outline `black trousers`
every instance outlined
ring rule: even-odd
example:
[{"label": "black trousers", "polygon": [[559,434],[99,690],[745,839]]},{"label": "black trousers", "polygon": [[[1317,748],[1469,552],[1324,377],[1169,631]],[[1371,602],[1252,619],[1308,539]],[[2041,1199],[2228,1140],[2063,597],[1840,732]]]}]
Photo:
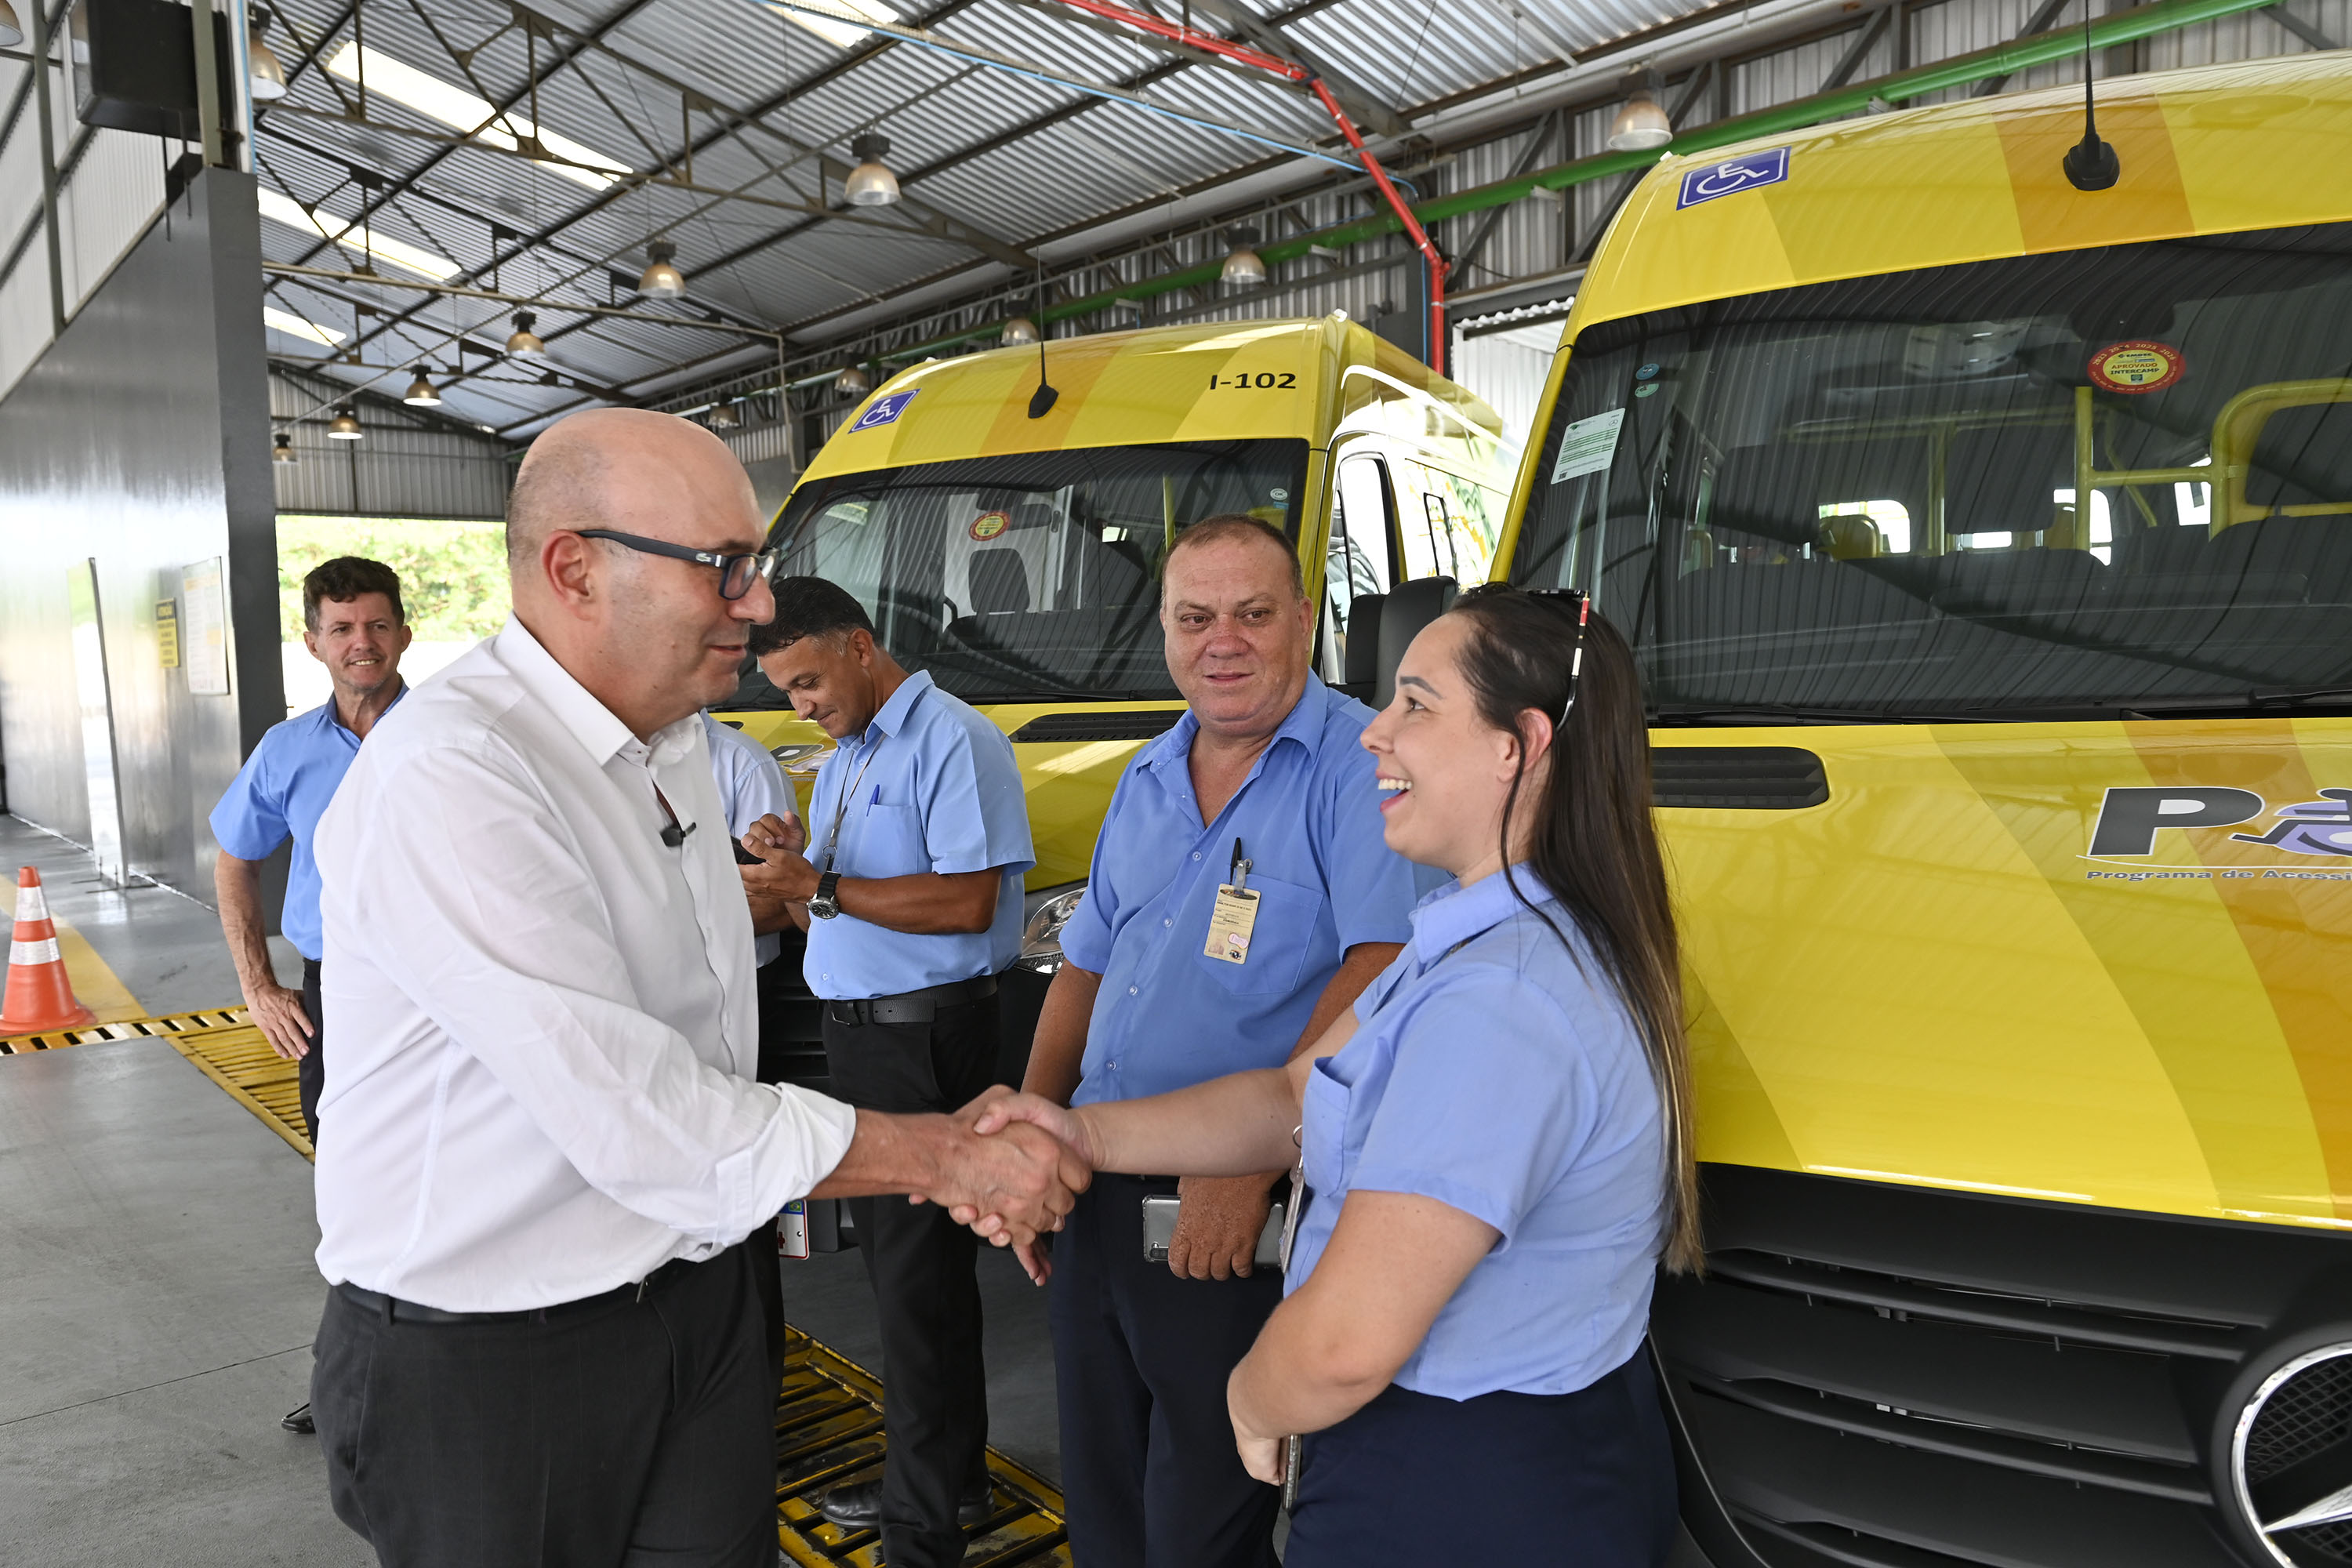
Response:
[{"label": "black trousers", "polygon": [[1086,1568],[1272,1568],[1279,1491],[1251,1479],[1239,1462],[1226,1405],[1227,1379],[1281,1299],[1282,1277],[1272,1269],[1223,1281],[1182,1279],[1143,1256],[1140,1203],[1146,1194],[1175,1192],[1173,1180],[1100,1174],[1080,1199],[1054,1246],[1049,1311],[1056,1361],[1064,1489],[1074,1558]]},{"label": "black trousers", "polygon": [[307,1130],[315,1150],[319,1141],[318,1106],[323,1089],[323,1055],[325,1036],[320,983],[321,965],[318,961],[304,959],[301,992],[303,1007],[312,1030],[307,1053],[298,1061],[298,1083],[300,1107]]},{"label": "black trousers", "polygon": [[1286,1553],[1286,1568],[1404,1568],[1428,1561],[1427,1543],[1399,1529],[1399,1499],[1439,1500],[1444,1513],[1448,1553],[1498,1563],[1574,1563],[1580,1568],[1661,1568],[1675,1530],[1676,1493],[1673,1459],[1654,1376],[1645,1349],[1628,1361],[1581,1391],[1554,1396],[1500,1392],[1456,1401],[1390,1386],[1353,1416],[1305,1440],[1299,1494]]},{"label": "black trousers", "polygon": [[762,1336],[748,1247],[740,1246],[655,1282],[643,1297],[546,1321],[448,1323],[400,1321],[331,1289],[317,1340],[311,1398],[335,1511],[392,1568],[771,1568],[777,1556],[773,1403],[761,1387]]},{"label": "black trousers", "polygon": [[[913,1205],[898,1195],[849,1200],[849,1209],[875,1296],[884,1361],[887,1457],[882,1508],[884,1552],[892,1568],[953,1568],[963,1556],[965,1539],[956,1517],[961,1496],[985,1484],[986,1399],[982,1305],[975,1272],[978,1238],[933,1205]],[[992,1082],[999,1035],[996,998],[992,996],[942,1008],[929,1026],[853,1022],[846,1004],[826,1005],[824,1034],[833,1093],[854,1106],[891,1112],[945,1111],[961,1107]]]}]

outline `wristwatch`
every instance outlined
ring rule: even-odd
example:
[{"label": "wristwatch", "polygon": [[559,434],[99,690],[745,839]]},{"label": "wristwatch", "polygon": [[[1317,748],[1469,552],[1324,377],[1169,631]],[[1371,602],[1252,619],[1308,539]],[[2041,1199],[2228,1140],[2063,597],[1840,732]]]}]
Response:
[{"label": "wristwatch", "polygon": [[808,911],[812,918],[830,919],[838,915],[840,910],[835,893],[842,876],[836,872],[826,872],[821,876],[816,890],[808,902]]}]

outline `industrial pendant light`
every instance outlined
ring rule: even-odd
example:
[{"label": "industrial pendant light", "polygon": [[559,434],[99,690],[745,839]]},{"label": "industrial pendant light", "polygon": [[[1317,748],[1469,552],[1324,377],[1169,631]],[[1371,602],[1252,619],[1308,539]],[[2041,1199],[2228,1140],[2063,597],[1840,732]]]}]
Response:
[{"label": "industrial pendant light", "polygon": [[410,405],[429,407],[441,405],[442,398],[428,378],[426,366],[420,365],[416,370],[414,379],[404,395],[403,401]]},{"label": "industrial pendant light", "polygon": [[648,264],[638,279],[638,291],[646,297],[658,300],[671,300],[682,297],[687,291],[687,281],[683,273],[673,264],[677,250],[673,243],[656,240],[647,245]]},{"label": "industrial pendant light", "polygon": [[362,439],[364,434],[352,404],[346,403],[336,405],[336,410],[327,427],[327,434],[332,439],[353,441]]},{"label": "industrial pendant light", "polygon": [[887,138],[877,133],[866,132],[852,140],[852,153],[861,161],[845,180],[844,195],[850,205],[872,206],[894,204],[901,198],[898,180],[882,161],[890,147]]},{"label": "industrial pendant light", "polygon": [[1006,320],[1001,330],[1001,343],[1005,346],[1024,346],[1036,342],[1039,335],[1036,326],[1026,316],[1016,316]]},{"label": "industrial pendant light", "polygon": [[1254,248],[1261,237],[1256,227],[1237,226],[1225,230],[1225,237],[1230,247],[1222,268],[1221,279],[1228,286],[1244,289],[1261,288],[1267,282],[1267,270],[1262,258]]},{"label": "industrial pendant light", "polygon": [[862,397],[871,390],[871,379],[861,366],[853,364],[844,367],[835,379],[834,389],[840,396],[855,398]]},{"label": "industrial pendant light", "polygon": [[1664,147],[1675,134],[1670,119],[1656,99],[1662,83],[1655,69],[1644,69],[1643,82],[1611,122],[1606,145],[1614,151],[1648,151]]},{"label": "industrial pendant light", "polygon": [[273,16],[267,6],[255,5],[249,13],[248,60],[249,95],[256,101],[275,101],[287,96],[288,85],[282,64],[264,40],[264,33]]},{"label": "industrial pendant light", "polygon": [[17,47],[24,43],[25,36],[20,21],[9,0],[0,0],[0,47]]},{"label": "industrial pendant light", "polygon": [[539,358],[546,355],[546,344],[534,331],[536,318],[533,312],[522,310],[514,314],[515,330],[507,342],[506,352],[511,356]]},{"label": "industrial pendant light", "polygon": [[273,464],[293,466],[299,460],[291,444],[290,434],[283,430],[275,433],[272,454]]}]

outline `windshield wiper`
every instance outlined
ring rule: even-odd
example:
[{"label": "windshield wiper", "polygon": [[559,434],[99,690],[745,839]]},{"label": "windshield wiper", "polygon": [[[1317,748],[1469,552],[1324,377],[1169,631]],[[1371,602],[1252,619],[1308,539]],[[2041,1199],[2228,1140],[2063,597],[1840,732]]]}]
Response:
[{"label": "windshield wiper", "polygon": [[1171,696],[1163,699],[1160,694],[1101,689],[1087,690],[1044,688],[1030,688],[1011,691],[961,694],[964,700],[976,703],[1020,703],[1068,701],[1089,702],[1169,700],[1181,703],[1181,697]]},{"label": "windshield wiper", "polygon": [[1767,703],[1721,707],[1661,709],[1653,714],[1652,723],[1662,726],[1728,724],[1831,724],[1853,725],[1933,722],[1992,722],[1987,712],[1948,712],[1860,710]]},{"label": "windshield wiper", "polygon": [[2200,697],[2183,697],[2155,701],[2127,701],[2113,705],[2120,711],[2155,716],[2177,713],[2235,712],[2288,710],[2313,706],[2352,707],[2352,687],[2333,687],[2276,692],[2221,693]]}]

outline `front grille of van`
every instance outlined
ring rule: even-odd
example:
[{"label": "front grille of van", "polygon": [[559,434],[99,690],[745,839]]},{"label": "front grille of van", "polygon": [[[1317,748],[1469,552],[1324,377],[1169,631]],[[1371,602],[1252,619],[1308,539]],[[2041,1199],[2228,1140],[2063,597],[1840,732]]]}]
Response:
[{"label": "front grille of van", "polygon": [[1659,807],[1763,810],[1803,809],[1826,803],[1831,792],[1820,756],[1806,749],[1779,746],[1671,746],[1652,748],[1654,802]]},{"label": "front grille of van", "polygon": [[[1683,1448],[1685,1519],[1717,1568],[2277,1568],[2235,1503],[2227,1447],[2252,1380],[2312,1338],[2352,1340],[2352,1238],[2284,1226],[2221,1224],[1725,1165],[1704,1168],[1709,1267],[1705,1281],[1661,1277],[1653,1332]],[[2303,1462],[2352,1463],[2352,1360],[2325,1363],[2281,1387],[2255,1424],[2245,1468],[2252,1484]],[[2352,1563],[2352,1525],[2325,1524],[2276,1538],[2299,1568]]]}]

